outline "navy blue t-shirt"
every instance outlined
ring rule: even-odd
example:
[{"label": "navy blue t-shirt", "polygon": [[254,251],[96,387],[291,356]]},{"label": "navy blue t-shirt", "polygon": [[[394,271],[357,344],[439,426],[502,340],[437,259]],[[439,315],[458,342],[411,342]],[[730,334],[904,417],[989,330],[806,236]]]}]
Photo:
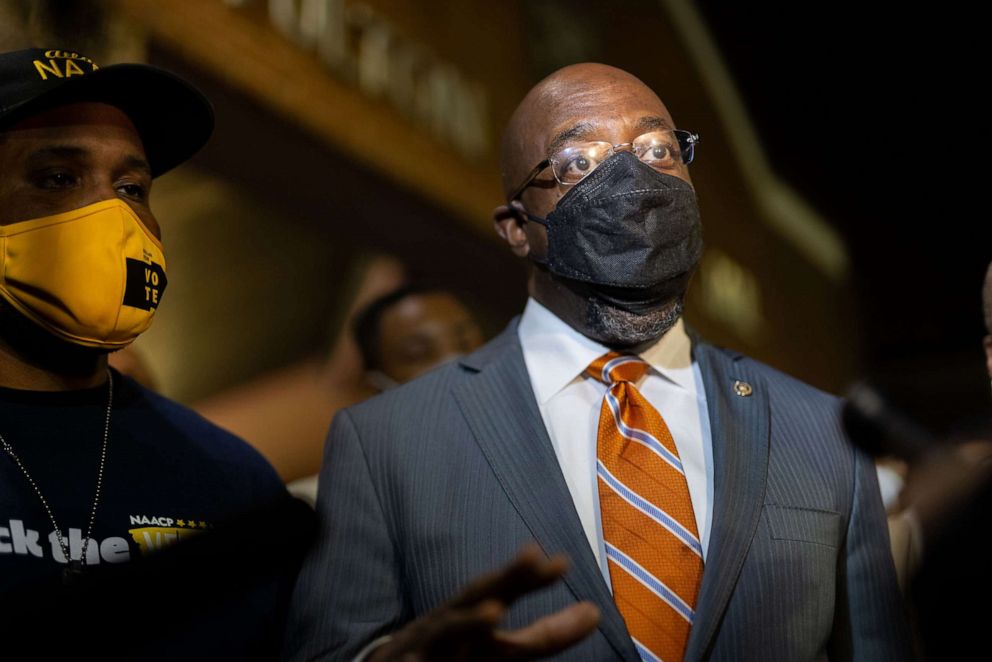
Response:
[{"label": "navy blue t-shirt", "polygon": [[[249,563],[251,577],[244,577],[245,594],[217,611],[251,638],[251,629],[276,626],[278,588],[270,575],[261,580],[253,572],[269,562],[264,550],[271,548],[272,515],[252,519],[252,513],[273,512],[290,499],[276,472],[254,448],[193,412],[114,372],[114,399],[101,496],[86,556],[87,578],[124,572],[160,550],[180,550],[186,542],[210,539],[213,531],[232,530],[238,543],[220,547],[235,567],[238,562]],[[0,388],[0,434],[13,448],[51,506],[73,558],[79,558],[96,486],[108,391],[106,386],[66,392],[24,391]],[[65,559],[49,518],[27,479],[6,452],[0,452],[0,596],[44,594],[61,586]],[[148,573],[129,580],[119,604],[108,607],[119,614],[168,603],[168,609],[195,612],[213,575],[184,571],[159,575]],[[218,631],[208,623],[193,622],[184,631]],[[225,558],[216,567],[227,567]]]}]

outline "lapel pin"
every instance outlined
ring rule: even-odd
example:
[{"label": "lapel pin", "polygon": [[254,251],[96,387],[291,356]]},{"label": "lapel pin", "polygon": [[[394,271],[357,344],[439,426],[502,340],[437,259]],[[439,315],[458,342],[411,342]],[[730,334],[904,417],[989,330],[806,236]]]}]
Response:
[{"label": "lapel pin", "polygon": [[736,380],[733,385],[734,391],[738,396],[745,397],[751,396],[753,392],[752,386],[747,382]]}]

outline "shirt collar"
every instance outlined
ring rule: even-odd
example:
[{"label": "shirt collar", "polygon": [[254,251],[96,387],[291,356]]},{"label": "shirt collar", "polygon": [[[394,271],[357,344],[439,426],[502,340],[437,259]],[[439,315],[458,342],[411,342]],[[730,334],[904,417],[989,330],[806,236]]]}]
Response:
[{"label": "shirt collar", "polygon": [[[566,386],[581,375],[591,362],[609,351],[607,347],[579,333],[541,304],[529,298],[518,327],[518,332],[526,364],[538,402],[543,405]],[[691,343],[681,319],[654,344],[640,352],[640,356],[661,376],[683,388],[695,390],[695,383],[691,368]]]}]

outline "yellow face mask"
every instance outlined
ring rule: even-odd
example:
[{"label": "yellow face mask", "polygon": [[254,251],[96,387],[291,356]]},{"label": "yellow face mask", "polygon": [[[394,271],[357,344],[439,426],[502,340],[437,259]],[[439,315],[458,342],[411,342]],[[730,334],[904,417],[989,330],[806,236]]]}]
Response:
[{"label": "yellow face mask", "polygon": [[22,314],[63,340],[86,347],[114,349],[126,346],[150,326],[166,284],[164,252],[160,241],[153,236],[124,201],[112,199],[56,215],[0,226],[0,296]]}]

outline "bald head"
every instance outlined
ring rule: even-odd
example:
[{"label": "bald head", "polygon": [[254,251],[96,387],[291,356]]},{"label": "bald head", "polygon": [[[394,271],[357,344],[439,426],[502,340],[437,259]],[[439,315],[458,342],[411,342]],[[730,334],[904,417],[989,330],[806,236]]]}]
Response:
[{"label": "bald head", "polygon": [[501,169],[504,194],[509,195],[526,177],[532,168],[554,151],[555,143],[564,139],[589,140],[607,140],[615,144],[626,142],[644,132],[640,129],[654,130],[663,124],[675,129],[674,123],[667,109],[655,93],[636,77],[622,70],[604,64],[584,63],[569,66],[556,71],[534,86],[513,113],[503,137],[501,153]]}]

